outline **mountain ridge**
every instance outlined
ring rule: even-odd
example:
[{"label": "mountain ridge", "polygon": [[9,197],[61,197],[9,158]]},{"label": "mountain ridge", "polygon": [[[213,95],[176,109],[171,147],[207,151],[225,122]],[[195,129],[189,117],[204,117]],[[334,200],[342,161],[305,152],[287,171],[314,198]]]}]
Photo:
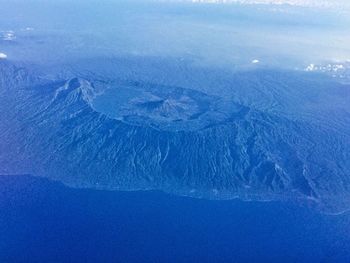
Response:
[{"label": "mountain ridge", "polygon": [[[117,120],[95,110],[91,105],[94,96],[93,81],[75,77],[64,81],[48,81],[29,87],[13,86],[0,100],[0,117],[8,120],[0,125],[0,174],[31,174],[57,180],[73,187],[88,187],[111,190],[147,190],[154,189],[189,196],[213,199],[223,199],[240,198],[244,200],[266,200],[297,199],[315,203],[322,211],[335,212],[347,210],[349,197],[346,159],[346,155],[341,158],[339,154],[346,153],[346,149],[339,150],[346,139],[337,134],[330,138],[326,129],[319,130],[312,124],[293,121],[280,116],[271,115],[252,109],[234,119],[198,130],[186,130],[176,131],[157,129],[147,125],[134,125]],[[337,163],[330,159],[314,158],[318,155],[324,155],[325,149],[338,157]],[[336,165],[341,166],[344,171],[336,169]],[[324,138],[322,142],[317,138]]]}]

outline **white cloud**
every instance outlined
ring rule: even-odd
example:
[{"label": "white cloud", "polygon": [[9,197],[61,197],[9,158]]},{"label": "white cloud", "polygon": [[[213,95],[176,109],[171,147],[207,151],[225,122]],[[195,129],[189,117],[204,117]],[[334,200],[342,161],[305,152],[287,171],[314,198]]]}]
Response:
[{"label": "white cloud", "polygon": [[0,39],[7,41],[11,41],[15,39],[16,37],[14,31],[10,30],[8,31],[3,31],[1,32],[0,30]]},{"label": "white cloud", "polygon": [[318,0],[188,0],[186,1],[190,1],[194,3],[213,3],[217,4],[222,3],[222,4],[227,3],[251,4],[263,4],[282,5],[286,4],[289,5],[301,6],[318,7],[327,7],[338,6],[342,4],[342,2],[340,1]]},{"label": "white cloud", "polygon": [[313,63],[308,65],[305,69],[305,71],[311,71],[330,72],[341,72],[347,70],[349,67],[348,63],[345,59],[345,62],[341,63],[334,63],[322,64],[318,65],[314,64]]},{"label": "white cloud", "polygon": [[0,53],[0,59],[6,59],[7,57],[8,56],[4,53]]},{"label": "white cloud", "polygon": [[260,62],[258,59],[254,59],[254,61],[253,59],[251,63],[253,64],[256,64]]},{"label": "white cloud", "polygon": [[307,71],[314,71],[314,70],[318,68],[314,66],[316,65],[312,64],[310,64],[304,69]]}]

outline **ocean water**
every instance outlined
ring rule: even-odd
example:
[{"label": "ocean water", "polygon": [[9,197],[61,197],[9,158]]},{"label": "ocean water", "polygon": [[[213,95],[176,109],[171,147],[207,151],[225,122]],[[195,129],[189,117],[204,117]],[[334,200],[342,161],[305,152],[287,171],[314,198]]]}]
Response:
[{"label": "ocean water", "polygon": [[290,204],[281,205],[277,202],[244,202],[236,200],[226,201],[213,201],[180,197],[157,192],[133,192],[103,191],[68,188],[59,183],[29,176],[0,176],[0,262],[350,262],[350,215],[346,214],[335,216],[325,215],[309,209]]}]

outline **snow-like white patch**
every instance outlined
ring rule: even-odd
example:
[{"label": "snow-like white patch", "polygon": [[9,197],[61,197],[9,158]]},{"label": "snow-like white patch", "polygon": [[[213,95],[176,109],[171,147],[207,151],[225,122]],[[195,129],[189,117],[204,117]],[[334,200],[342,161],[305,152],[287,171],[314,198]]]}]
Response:
[{"label": "snow-like white patch", "polygon": [[344,64],[338,64],[340,63],[334,64],[330,64],[330,63],[326,65],[321,65],[309,64],[305,69],[305,71],[313,71],[330,72],[337,72],[343,70],[345,70],[345,68]]},{"label": "snow-like white patch", "polygon": [[14,31],[10,30],[8,31],[6,31],[0,32],[0,39],[7,41],[11,41],[15,39],[16,37]]},{"label": "snow-like white patch", "polygon": [[4,53],[0,53],[0,59],[6,59],[7,57],[8,56]]},{"label": "snow-like white patch", "polygon": [[314,64],[310,64],[304,69],[307,71],[314,71],[316,69]]},{"label": "snow-like white patch", "polygon": [[350,81],[350,61],[348,60],[336,60],[338,61],[333,61],[322,64],[315,64],[313,63],[304,68],[304,71],[311,72],[317,72],[324,73],[334,78],[340,79],[343,80]]}]

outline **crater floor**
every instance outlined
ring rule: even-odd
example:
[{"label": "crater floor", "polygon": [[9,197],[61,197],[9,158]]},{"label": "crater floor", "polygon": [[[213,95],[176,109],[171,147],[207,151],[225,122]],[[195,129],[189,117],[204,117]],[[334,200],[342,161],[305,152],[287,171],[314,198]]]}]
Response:
[{"label": "crater floor", "polygon": [[92,100],[92,105],[96,111],[106,114],[110,117],[132,125],[147,126],[161,130],[173,131],[190,130],[199,130],[229,122],[231,120],[243,116],[248,109],[245,107],[218,97],[208,95],[202,92],[184,88],[145,84],[139,85],[120,85],[107,88]]}]

